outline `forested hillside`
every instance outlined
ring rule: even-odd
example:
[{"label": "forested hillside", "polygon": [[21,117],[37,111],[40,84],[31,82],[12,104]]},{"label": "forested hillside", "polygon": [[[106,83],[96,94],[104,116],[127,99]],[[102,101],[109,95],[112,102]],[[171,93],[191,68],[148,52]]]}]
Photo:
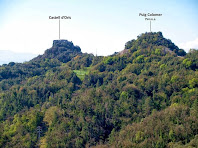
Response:
[{"label": "forested hillside", "polygon": [[[81,48],[66,40],[55,40],[52,47],[43,54],[23,64],[12,62],[6,65],[0,66],[0,147],[43,147],[75,147],[149,147],[163,148],[166,147],[198,147],[198,50],[192,48],[188,54],[183,50],[178,48],[171,40],[164,38],[161,32],[156,33],[145,33],[138,36],[136,40],[132,40],[126,43],[125,48],[122,52],[105,57],[82,53]],[[42,129],[40,140],[36,130],[39,125]]]}]

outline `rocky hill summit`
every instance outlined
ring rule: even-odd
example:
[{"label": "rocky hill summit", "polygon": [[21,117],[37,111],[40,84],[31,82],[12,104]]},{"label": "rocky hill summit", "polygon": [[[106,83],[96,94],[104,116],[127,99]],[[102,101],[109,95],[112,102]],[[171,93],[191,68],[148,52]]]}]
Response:
[{"label": "rocky hill summit", "polygon": [[52,47],[49,49],[47,49],[43,55],[40,55],[34,59],[33,60],[33,61],[37,60],[36,61],[47,58],[50,59],[57,59],[62,62],[65,63],[69,61],[74,57],[79,54],[82,54],[81,49],[79,46],[76,46],[73,44],[74,43],[67,40],[54,40],[53,43]]}]

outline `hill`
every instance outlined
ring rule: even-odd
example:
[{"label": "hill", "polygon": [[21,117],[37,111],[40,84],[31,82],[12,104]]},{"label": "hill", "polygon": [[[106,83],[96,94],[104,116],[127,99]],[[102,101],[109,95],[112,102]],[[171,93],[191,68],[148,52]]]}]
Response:
[{"label": "hill", "polygon": [[81,50],[79,46],[74,46],[74,44],[73,43],[66,40],[55,40],[53,41],[53,45],[50,49],[46,50],[44,54],[39,56],[32,60],[35,61],[48,58],[49,59],[57,59],[61,62],[65,63],[69,61],[74,57],[79,54],[81,54]]},{"label": "hill", "polygon": [[160,54],[166,54],[167,52],[171,53],[173,52],[179,56],[183,56],[187,54],[186,53],[184,50],[180,49],[169,39],[164,38],[161,32],[153,33],[155,32],[150,32],[148,33],[142,34],[138,36],[137,40],[132,40],[127,42],[125,46],[125,49],[137,50],[139,48],[148,50],[148,46],[151,49],[155,49],[155,47],[157,47],[163,51],[161,51],[162,53]]},{"label": "hill", "polygon": [[[54,41],[52,48],[48,49],[44,54],[39,56],[28,62],[22,64],[16,63],[11,63],[0,67],[0,147],[65,147],[188,147],[186,146],[196,147],[197,143],[198,129],[198,58],[198,50],[192,50],[188,53],[178,47],[169,40],[164,38],[161,32],[155,33],[145,33],[138,36],[137,40],[132,40],[126,43],[125,52],[119,53],[104,57],[100,56],[96,58],[94,55],[81,52],[80,47],[74,46],[72,42],[65,40]],[[39,125],[42,129],[41,137],[39,140],[36,130]]]}]

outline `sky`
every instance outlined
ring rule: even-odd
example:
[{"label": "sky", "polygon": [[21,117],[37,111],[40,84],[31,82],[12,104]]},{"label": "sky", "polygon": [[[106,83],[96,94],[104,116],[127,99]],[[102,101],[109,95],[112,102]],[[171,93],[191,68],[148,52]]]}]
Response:
[{"label": "sky", "polygon": [[82,52],[93,53],[99,55],[109,55],[123,50],[126,42],[133,39],[136,39],[139,34],[151,31],[150,30],[150,22],[145,20],[139,13],[158,13],[163,15],[160,17],[156,17],[156,21],[152,21],[152,31],[155,32],[161,31],[165,38],[171,39],[177,46],[184,49],[188,52],[190,48],[198,48],[198,0],[114,0],[37,0],[0,0],[0,50],[8,50],[16,52],[40,54],[43,54],[45,50],[51,48],[53,41],[59,38],[59,24],[58,20],[49,19],[49,16],[71,16],[71,20],[61,20],[61,39],[66,39],[81,47]]}]

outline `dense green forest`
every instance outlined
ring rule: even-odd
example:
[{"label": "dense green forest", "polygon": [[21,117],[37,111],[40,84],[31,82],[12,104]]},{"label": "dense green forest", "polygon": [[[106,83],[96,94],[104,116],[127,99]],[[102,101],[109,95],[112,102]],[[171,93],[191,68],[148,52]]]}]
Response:
[{"label": "dense green forest", "polygon": [[[0,147],[4,148],[13,147],[23,148],[36,147],[46,148],[57,147],[63,148],[70,147],[78,148],[83,147],[101,147],[105,148],[114,147],[139,147],[149,148],[153,147],[158,148],[172,147],[185,148],[198,147],[198,50],[192,49],[187,53],[183,50],[178,48],[171,40],[164,38],[161,32],[154,33],[145,33],[138,36],[136,40],[132,40],[127,42],[123,51],[109,56],[95,56],[91,54],[82,53],[80,47],[66,40],[55,40],[52,47],[43,54],[26,63],[16,63],[12,62],[0,66]],[[38,125],[43,129],[39,139],[37,131]]]}]

